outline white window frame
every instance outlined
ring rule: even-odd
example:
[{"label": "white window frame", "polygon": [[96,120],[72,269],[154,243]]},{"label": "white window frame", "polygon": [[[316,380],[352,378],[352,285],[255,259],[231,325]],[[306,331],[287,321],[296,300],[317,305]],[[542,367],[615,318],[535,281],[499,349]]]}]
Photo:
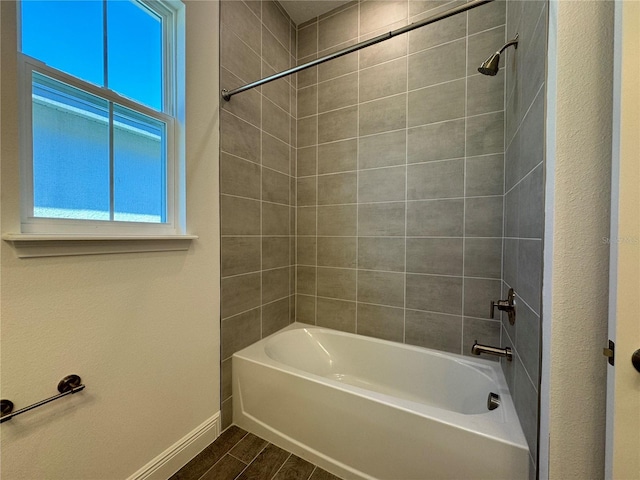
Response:
[{"label": "white window frame", "polygon": [[[29,235],[88,236],[98,236],[103,239],[109,237],[169,237],[186,235],[186,206],[184,124],[184,54],[185,48],[184,35],[184,4],[178,0],[137,0],[162,18],[164,65],[163,111],[158,111],[122,96],[112,90],[92,84],[49,66],[38,60],[21,53],[21,44],[18,53],[20,110],[21,211],[21,233]],[[97,96],[113,104],[117,104],[165,123],[166,127],[166,223],[128,222],[124,221],[47,218],[33,216],[33,179],[32,80],[33,71]],[[113,139],[113,120],[110,114],[109,127]],[[21,29],[21,16],[18,10],[18,24]]]}]

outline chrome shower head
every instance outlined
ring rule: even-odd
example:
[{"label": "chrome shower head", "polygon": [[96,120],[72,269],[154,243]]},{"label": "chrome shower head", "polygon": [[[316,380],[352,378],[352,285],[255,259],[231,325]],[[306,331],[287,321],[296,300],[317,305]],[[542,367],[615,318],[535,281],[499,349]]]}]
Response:
[{"label": "chrome shower head", "polygon": [[478,69],[479,72],[485,75],[494,76],[498,74],[499,68],[500,54],[508,47],[513,45],[517,49],[519,35],[517,33],[513,40],[508,42],[498,51],[493,54],[489,57],[482,63]]}]

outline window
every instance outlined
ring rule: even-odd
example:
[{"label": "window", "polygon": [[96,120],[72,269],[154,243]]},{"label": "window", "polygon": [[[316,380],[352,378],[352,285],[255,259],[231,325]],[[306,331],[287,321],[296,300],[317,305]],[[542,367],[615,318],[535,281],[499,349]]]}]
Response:
[{"label": "window", "polygon": [[166,235],[184,234],[184,154],[182,126],[184,80],[178,60],[183,48],[180,31],[183,14],[183,4],[174,0],[151,1],[137,0],[22,0],[20,9],[21,127],[21,178],[22,232],[39,234]]}]

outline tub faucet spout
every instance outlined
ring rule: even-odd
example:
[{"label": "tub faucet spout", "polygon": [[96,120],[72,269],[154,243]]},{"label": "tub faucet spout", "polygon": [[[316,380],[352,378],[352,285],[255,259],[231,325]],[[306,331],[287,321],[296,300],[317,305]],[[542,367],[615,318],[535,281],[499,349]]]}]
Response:
[{"label": "tub faucet spout", "polygon": [[485,345],[478,344],[476,339],[472,347],[471,353],[475,355],[487,354],[501,357],[505,357],[508,361],[512,361],[512,352],[510,347],[501,348]]}]

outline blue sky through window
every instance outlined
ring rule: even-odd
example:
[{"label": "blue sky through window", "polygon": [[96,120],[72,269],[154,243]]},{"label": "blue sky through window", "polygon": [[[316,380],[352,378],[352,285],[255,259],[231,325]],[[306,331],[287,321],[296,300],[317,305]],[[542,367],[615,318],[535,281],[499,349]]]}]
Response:
[{"label": "blue sky through window", "polygon": [[[46,63],[50,66],[100,86],[105,86],[103,16],[103,0],[23,0],[21,7],[22,19],[22,52]],[[162,68],[162,19],[137,2],[126,0],[107,1],[108,86],[118,93],[158,110],[162,110]]]},{"label": "blue sky through window", "polygon": [[21,2],[22,26],[22,51],[26,54],[42,61],[53,67],[92,83],[104,86],[103,51],[103,9],[101,1],[36,1],[29,0]]}]

